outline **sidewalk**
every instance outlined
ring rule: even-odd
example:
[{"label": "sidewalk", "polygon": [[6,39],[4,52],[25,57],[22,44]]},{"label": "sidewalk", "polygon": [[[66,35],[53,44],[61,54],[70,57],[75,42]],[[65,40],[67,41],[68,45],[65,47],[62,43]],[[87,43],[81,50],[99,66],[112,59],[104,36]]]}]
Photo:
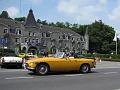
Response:
[{"label": "sidewalk", "polygon": [[120,62],[116,62],[104,61],[100,61],[102,62],[97,62],[96,65],[96,69],[111,68],[120,68]]}]

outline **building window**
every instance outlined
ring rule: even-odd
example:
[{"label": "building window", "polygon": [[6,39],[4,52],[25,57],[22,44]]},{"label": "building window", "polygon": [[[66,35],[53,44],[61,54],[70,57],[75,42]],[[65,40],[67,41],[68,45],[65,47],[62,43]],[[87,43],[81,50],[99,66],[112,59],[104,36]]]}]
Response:
[{"label": "building window", "polygon": [[81,39],[79,40],[84,41],[82,37],[79,38]]},{"label": "building window", "polygon": [[30,30],[29,35],[30,36],[32,36],[32,32]]},{"label": "building window", "polygon": [[65,48],[67,46],[65,42]]},{"label": "building window", "polygon": [[39,39],[36,39],[36,43],[39,43]]},{"label": "building window", "polygon": [[32,39],[32,43],[35,43],[35,39]]},{"label": "building window", "polygon": [[42,33],[42,37],[45,37],[44,33]]},{"label": "building window", "polygon": [[4,30],[4,33],[8,33],[8,29],[6,27]]},{"label": "building window", "polygon": [[63,35],[63,39],[66,39],[66,37],[67,36]]},{"label": "building window", "polygon": [[60,35],[59,38],[60,39],[61,39]]},{"label": "building window", "polygon": [[31,31],[30,33],[29,31],[29,37],[30,35]]},{"label": "building window", "polygon": [[33,32],[33,36],[36,36],[36,34],[37,33]]},{"label": "building window", "polygon": [[21,35],[22,31],[21,30],[17,28],[16,31],[16,35]]},{"label": "building window", "polygon": [[29,42],[31,42],[31,39],[29,37]]},{"label": "building window", "polygon": [[50,37],[50,33],[46,33],[46,37]]},{"label": "building window", "polygon": [[16,30],[11,28],[9,31],[11,33],[16,34]]},{"label": "building window", "polygon": [[18,30],[18,35],[21,35],[21,30]]},{"label": "building window", "polygon": [[20,38],[15,38],[15,42],[18,43],[20,42]]},{"label": "building window", "polygon": [[71,38],[71,36],[68,36],[68,40],[72,39]]},{"label": "building window", "polygon": [[26,39],[25,37],[24,42],[27,43],[27,38]]},{"label": "building window", "polygon": [[73,36],[72,39],[73,40],[74,40]]}]

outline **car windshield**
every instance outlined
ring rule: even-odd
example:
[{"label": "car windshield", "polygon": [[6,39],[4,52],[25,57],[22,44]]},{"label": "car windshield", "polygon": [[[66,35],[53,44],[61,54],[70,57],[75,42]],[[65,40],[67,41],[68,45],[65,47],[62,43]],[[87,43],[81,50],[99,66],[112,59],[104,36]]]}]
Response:
[{"label": "car windshield", "polygon": [[53,56],[56,58],[63,58],[65,53],[63,52],[58,52]]}]

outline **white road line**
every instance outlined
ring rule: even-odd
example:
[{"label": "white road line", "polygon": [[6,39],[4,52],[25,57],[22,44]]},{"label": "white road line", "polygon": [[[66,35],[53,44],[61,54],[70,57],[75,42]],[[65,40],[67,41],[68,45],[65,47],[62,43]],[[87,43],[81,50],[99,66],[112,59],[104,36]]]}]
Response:
[{"label": "white road line", "polygon": [[8,80],[13,79],[31,79],[35,77],[9,77],[4,79],[10,79]]},{"label": "white road line", "polygon": [[116,90],[120,90],[120,89],[114,89]]},{"label": "white road line", "polygon": [[65,75],[63,76],[71,77],[76,76],[80,76],[84,74],[72,74],[70,75]]},{"label": "white road line", "polygon": [[106,74],[115,74],[119,72],[105,72],[107,73],[103,73]]},{"label": "white road line", "polygon": [[120,67],[97,67],[94,69],[107,69],[116,68],[120,68]]},{"label": "white road line", "polygon": [[6,70],[2,71],[1,69],[0,73],[5,72],[18,72],[29,71],[24,69],[22,70]]}]

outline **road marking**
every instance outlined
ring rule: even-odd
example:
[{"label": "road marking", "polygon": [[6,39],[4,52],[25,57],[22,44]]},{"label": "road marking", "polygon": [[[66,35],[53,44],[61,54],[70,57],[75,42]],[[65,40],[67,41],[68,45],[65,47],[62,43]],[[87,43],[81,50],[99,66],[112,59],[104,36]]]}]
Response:
[{"label": "road marking", "polygon": [[0,71],[0,73],[5,72],[19,72],[19,71],[23,72],[24,71],[28,71],[24,69],[22,70],[8,70]]},{"label": "road marking", "polygon": [[71,77],[76,76],[80,76],[84,74],[72,74],[70,75],[63,75],[66,76]]},{"label": "road marking", "polygon": [[116,68],[114,69],[119,68],[120,68],[120,67],[97,67],[94,69],[109,69],[114,68],[112,69]]},{"label": "road marking", "polygon": [[119,72],[105,72],[107,73],[103,73],[106,74],[115,74]]},{"label": "road marking", "polygon": [[120,90],[120,89],[114,89],[116,90]]},{"label": "road marking", "polygon": [[4,78],[6,79],[10,79],[8,80],[13,79],[31,79],[35,77],[8,77],[10,78]]}]

